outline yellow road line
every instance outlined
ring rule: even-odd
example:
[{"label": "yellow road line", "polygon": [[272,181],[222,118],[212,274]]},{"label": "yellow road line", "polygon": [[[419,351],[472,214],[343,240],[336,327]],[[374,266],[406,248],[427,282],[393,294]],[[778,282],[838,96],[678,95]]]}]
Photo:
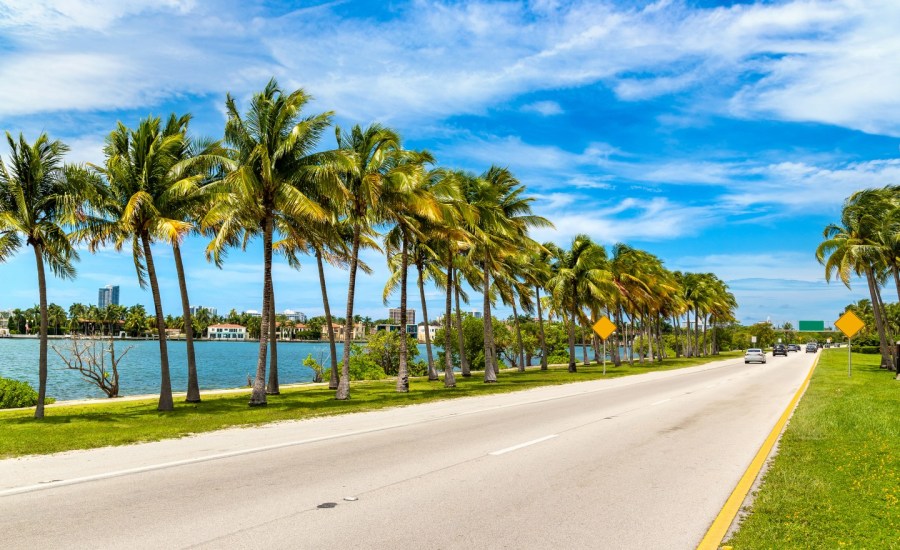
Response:
[{"label": "yellow road line", "polygon": [[795,407],[808,385],[812,375],[817,365],[820,354],[817,354],[808,374],[782,415],[764,442],[707,532],[699,544],[696,550],[717,550],[757,477]]}]

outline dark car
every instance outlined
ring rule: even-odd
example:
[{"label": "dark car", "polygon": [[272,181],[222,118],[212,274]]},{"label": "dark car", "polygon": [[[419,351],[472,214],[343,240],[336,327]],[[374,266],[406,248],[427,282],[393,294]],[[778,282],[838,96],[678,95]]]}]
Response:
[{"label": "dark car", "polygon": [[811,342],[806,345],[806,352],[808,353],[813,352],[811,353],[816,353],[818,350],[818,344],[814,342]]},{"label": "dark car", "polygon": [[800,350],[800,345],[798,344],[789,344],[788,343],[787,348],[789,352],[799,352]]},{"label": "dark car", "polygon": [[783,344],[776,344],[773,348],[773,356],[784,355],[782,356],[787,356],[788,354],[787,347]]}]

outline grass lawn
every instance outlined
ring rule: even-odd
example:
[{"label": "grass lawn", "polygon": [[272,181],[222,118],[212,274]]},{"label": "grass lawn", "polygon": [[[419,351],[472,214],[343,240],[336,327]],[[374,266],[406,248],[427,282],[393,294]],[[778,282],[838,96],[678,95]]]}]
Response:
[{"label": "grass lawn", "polygon": [[566,367],[554,367],[544,372],[532,367],[525,372],[501,371],[497,384],[484,384],[481,372],[467,379],[458,375],[456,388],[444,389],[442,381],[430,382],[423,378],[411,379],[410,392],[405,394],[395,392],[395,380],[351,383],[351,400],[343,401],[334,400],[334,392],[322,386],[308,386],[283,389],[281,395],[268,397],[268,406],[249,408],[249,394],[219,394],[203,392],[200,404],[176,402],[174,411],[165,413],[156,411],[157,400],[128,401],[116,400],[102,401],[95,404],[49,407],[43,420],[33,420],[33,409],[0,411],[0,458],[118,445],[172,438],[236,426],[249,426],[278,421],[373,410],[451,398],[507,392],[542,386],[624,376],[653,371],[677,369],[731,357],[740,357],[742,352],[728,352],[715,357],[667,359],[661,363],[627,364],[615,368],[608,362],[605,378],[600,365],[578,366],[578,373],[568,373]]},{"label": "grass lawn", "polygon": [[893,374],[878,368],[879,356],[853,354],[853,378],[847,378],[847,349],[824,350],[810,384],[781,439],[779,451],[767,473],[753,503],[751,514],[743,520],[739,530],[725,545],[738,549],[765,548],[900,548],[900,394],[900,381],[893,380]]}]

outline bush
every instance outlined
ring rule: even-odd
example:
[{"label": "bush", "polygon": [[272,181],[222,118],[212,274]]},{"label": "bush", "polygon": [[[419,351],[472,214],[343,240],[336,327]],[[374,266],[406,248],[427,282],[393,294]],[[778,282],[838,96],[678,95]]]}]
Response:
[{"label": "bush", "polygon": [[874,346],[860,346],[852,345],[852,351],[857,353],[866,354],[880,354],[880,347],[876,345]]},{"label": "bush", "polygon": [[[29,407],[37,405],[38,396],[37,392],[26,382],[15,380],[0,378],[0,409]],[[53,403],[56,400],[52,398],[45,398],[45,404]]]}]

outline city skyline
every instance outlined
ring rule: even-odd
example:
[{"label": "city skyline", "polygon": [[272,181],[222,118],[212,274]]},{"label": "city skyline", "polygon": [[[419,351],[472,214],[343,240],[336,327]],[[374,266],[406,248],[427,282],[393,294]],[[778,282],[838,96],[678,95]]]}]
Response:
[{"label": "city skyline", "polygon": [[[886,0],[858,4],[839,1],[682,1],[395,2],[389,6],[363,2],[134,3],[101,12],[77,0],[60,7],[39,2],[0,10],[6,64],[0,70],[0,127],[33,140],[42,130],[72,146],[69,161],[101,163],[103,140],[119,120],[131,128],[149,114],[191,113],[193,135],[222,137],[225,93],[234,95],[240,111],[273,75],[286,91],[302,87],[313,96],[307,115],[333,109],[340,128],[377,121],[398,130],[407,148],[431,150],[440,165],[480,173],[493,164],[508,167],[528,188],[535,212],[553,221],[556,227],[533,232],[536,239],[565,246],[582,231],[607,247],[621,241],[659,256],[670,270],[716,273],[738,299],[737,319],[745,325],[770,318],[775,324],[817,318],[831,324],[846,305],[869,297],[864,283],[854,278],[851,289],[827,281],[814,253],[826,225],[838,221],[843,200],[856,190],[900,182],[900,98],[891,92],[900,84],[900,51],[891,22],[900,19],[900,4]],[[256,240],[244,251],[232,249],[221,271],[205,260],[206,240],[190,236],[182,246],[191,302],[261,311],[262,252]],[[102,284],[121,285],[121,302],[150,304],[149,292],[138,289],[131,255],[107,249],[92,255],[83,249],[75,282],[48,278],[48,298],[61,305],[82,302]],[[313,258],[298,273],[278,259],[275,266],[276,305],[318,314],[323,307]],[[0,267],[4,287],[0,307],[29,307],[37,301],[33,259],[27,249]],[[389,274],[382,255],[368,252],[364,258],[375,272],[360,276],[355,311],[376,318],[383,309],[382,291]],[[155,246],[165,313],[181,310],[170,250]],[[347,273],[327,267],[328,292],[335,314],[346,305]],[[426,286],[429,311],[441,312],[440,290]],[[419,295],[411,271],[409,297]],[[334,147],[331,131],[321,147]]]}]

